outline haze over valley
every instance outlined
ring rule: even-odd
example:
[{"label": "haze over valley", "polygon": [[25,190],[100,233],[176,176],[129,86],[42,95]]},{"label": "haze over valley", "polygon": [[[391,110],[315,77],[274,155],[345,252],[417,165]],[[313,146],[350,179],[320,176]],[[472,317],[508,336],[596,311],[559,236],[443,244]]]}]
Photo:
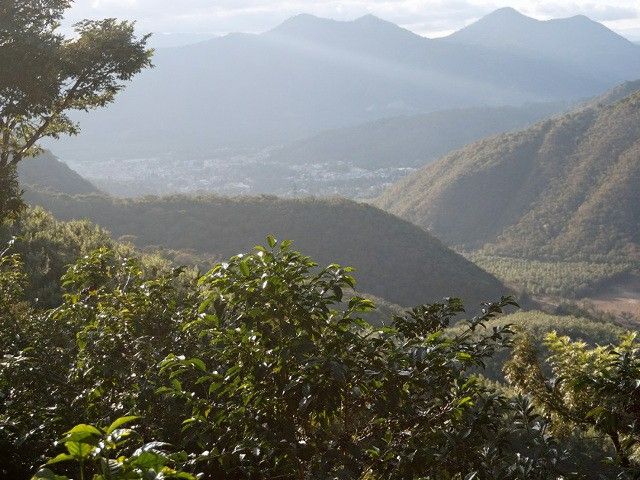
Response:
[{"label": "haze over valley", "polygon": [[224,194],[339,195],[355,198],[371,198],[413,169],[483,136],[520,129],[623,82],[640,77],[640,47],[584,16],[548,21],[535,20],[507,7],[496,11],[446,38],[427,39],[372,15],[345,22],[304,15],[296,16],[262,34],[232,34],[180,47],[158,49],[153,60],[155,67],[145,72],[106,109],[76,116],[83,126],[79,136],[67,137],[46,146],[80,173],[115,195],[207,191]]}]

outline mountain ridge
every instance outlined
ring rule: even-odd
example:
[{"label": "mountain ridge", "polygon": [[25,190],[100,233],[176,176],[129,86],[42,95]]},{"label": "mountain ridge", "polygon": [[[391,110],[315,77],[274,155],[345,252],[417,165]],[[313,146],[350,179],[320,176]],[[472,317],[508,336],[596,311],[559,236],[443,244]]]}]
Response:
[{"label": "mountain ridge", "polygon": [[569,65],[586,75],[607,76],[612,80],[618,82],[627,81],[640,77],[640,49],[631,41],[584,15],[544,20],[538,20],[521,14],[513,9],[506,8],[495,11],[470,25],[444,38],[443,41],[469,45],[481,46],[499,51],[519,52],[519,54]]},{"label": "mountain ridge", "polygon": [[[154,62],[157,68],[143,73],[107,110],[74,117],[84,128],[80,136],[56,142],[55,151],[74,162],[112,158],[131,158],[164,155],[185,156],[231,148],[264,148],[303,139],[324,130],[351,126],[388,117],[429,112],[444,109],[491,105],[517,105],[534,102],[575,100],[596,94],[614,85],[613,75],[599,69],[597,75],[564,65],[554,59],[528,55],[439,39],[427,39],[386,21],[368,16],[348,23],[303,16],[263,34],[235,34],[180,48],[158,50]],[[623,68],[631,71],[636,63],[623,62]],[[583,52],[587,64],[592,61],[587,47]]]},{"label": "mountain ridge", "polygon": [[477,107],[440,111],[424,114],[383,119],[352,127],[322,132],[314,136],[280,148],[271,152],[269,158],[273,161],[296,164],[309,164],[339,161],[366,168],[421,167],[455,149],[482,138],[504,132],[523,128],[535,122],[564,111],[569,106],[564,103],[529,104],[521,107]]},{"label": "mountain ridge", "polygon": [[388,189],[374,204],[424,227],[449,244],[471,249],[484,248],[496,254],[520,257],[576,258],[584,257],[640,259],[640,212],[636,207],[640,199],[640,90],[612,104],[593,104],[581,107],[565,115],[541,122],[526,130],[485,139],[452,153]]}]

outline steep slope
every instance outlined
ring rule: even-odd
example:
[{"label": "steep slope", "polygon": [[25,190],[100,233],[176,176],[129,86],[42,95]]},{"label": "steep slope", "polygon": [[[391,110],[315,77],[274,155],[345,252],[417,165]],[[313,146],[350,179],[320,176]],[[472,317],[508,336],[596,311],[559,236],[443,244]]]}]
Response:
[{"label": "steep slope", "polygon": [[257,148],[299,140],[327,129],[338,128],[387,117],[469,106],[519,104],[526,102],[566,100],[597,94],[611,85],[608,77],[600,78],[575,72],[574,68],[557,62],[479,46],[423,38],[388,22],[369,16],[343,23],[302,14],[261,35],[235,34],[180,48],[158,49],[154,59],[155,68],[143,73],[107,110],[78,115],[84,132],[78,137],[64,140],[54,147],[64,157],[78,162],[116,157],[134,158],[163,155],[207,155],[224,148]]},{"label": "steep slope", "polygon": [[270,233],[282,239],[292,239],[300,250],[322,263],[336,262],[356,267],[360,290],[402,305],[411,305],[437,300],[445,296],[460,296],[472,304],[499,297],[507,289],[493,277],[449,249],[422,229],[373,207],[345,200],[282,200],[272,197],[263,197],[228,199],[217,197],[188,198],[184,197],[152,198],[137,201],[119,200],[98,196],[75,197],[29,192],[26,198],[30,203],[43,206],[62,219],[89,219],[108,229],[115,235],[133,235],[135,244],[141,247],[155,245],[176,249],[191,249],[225,257],[250,249]]},{"label": "steep slope", "polygon": [[522,132],[502,135],[481,141],[449,155],[391,188],[377,201],[377,205],[427,228],[448,243],[475,249],[489,243],[495,253],[523,256],[558,255],[563,257],[612,256],[640,259],[640,108],[640,91],[615,103],[588,106],[563,116],[540,123]]},{"label": "steep slope", "polygon": [[22,185],[27,185],[73,195],[80,194],[99,193],[98,189],[92,184],[62,162],[57,159],[52,153],[46,151],[35,158],[29,158],[20,163],[18,168],[19,180]]},{"label": "steep slope", "polygon": [[520,107],[479,107],[441,111],[420,115],[391,118],[343,129],[327,131],[312,137],[281,148],[271,153],[270,159],[280,162],[296,164],[309,164],[341,161],[366,168],[403,167],[423,166],[453,150],[490,135],[523,128],[533,123],[565,109],[566,103],[542,103],[525,105]]},{"label": "steep slope", "polygon": [[581,73],[618,82],[640,77],[640,47],[602,25],[582,15],[567,18],[542,21],[526,17],[510,7],[498,10],[448,37],[444,40],[455,43],[480,46],[530,57],[534,59],[547,60],[570,66]]}]

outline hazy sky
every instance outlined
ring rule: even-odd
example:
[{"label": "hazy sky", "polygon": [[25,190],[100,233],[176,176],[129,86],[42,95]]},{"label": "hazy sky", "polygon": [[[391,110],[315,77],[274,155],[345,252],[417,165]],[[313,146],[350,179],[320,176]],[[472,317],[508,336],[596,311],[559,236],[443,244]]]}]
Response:
[{"label": "hazy sky", "polygon": [[583,14],[601,22],[624,36],[640,41],[640,0],[541,0],[537,1],[511,0],[506,3],[499,0],[271,0],[75,0],[75,5],[66,20],[70,22],[85,18],[117,17],[137,20],[141,30],[154,32],[223,34],[234,31],[261,32],[270,29],[289,17],[301,13],[310,13],[320,16],[346,20],[370,13],[403,26],[417,33],[428,36],[440,36],[465,26],[482,16],[500,7],[511,6],[528,15],[541,19]]}]

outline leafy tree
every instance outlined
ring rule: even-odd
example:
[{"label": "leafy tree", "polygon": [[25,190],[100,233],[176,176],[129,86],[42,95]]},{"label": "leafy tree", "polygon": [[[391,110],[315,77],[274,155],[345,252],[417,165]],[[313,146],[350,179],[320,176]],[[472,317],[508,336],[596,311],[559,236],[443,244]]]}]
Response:
[{"label": "leafy tree", "polygon": [[72,0],[1,0],[0,5],[0,184],[0,220],[17,209],[20,194],[15,175],[16,166],[22,160],[39,152],[37,142],[46,137],[56,138],[63,134],[76,134],[79,126],[67,115],[70,110],[88,110],[106,106],[133,76],[150,65],[151,51],[146,47],[148,36],[136,39],[133,23],[108,19],[97,21],[83,21],[75,25],[75,36],[68,40],[58,31],[64,11],[70,7]]},{"label": "leafy tree", "polygon": [[[180,469],[228,479],[297,478],[546,478],[561,467],[562,455],[541,419],[524,398],[508,399],[479,381],[473,372],[509,339],[509,327],[496,328],[484,335],[475,335],[483,324],[512,302],[508,299],[485,306],[482,315],[466,322],[467,328],[453,336],[445,334],[449,323],[464,313],[458,300],[417,308],[395,319],[392,326],[376,330],[361,319],[360,313],[374,307],[368,299],[344,296],[355,284],[349,270],[333,264],[321,270],[313,261],[270,238],[268,246],[218,265],[195,284],[192,277],[177,272],[145,279],[140,263],[103,248],[79,260],[64,277],[65,295],[62,306],[45,312],[24,311],[0,328],[5,355],[0,364],[0,415],[3,468],[18,479],[56,453],[55,440],[78,424],[106,425],[115,416],[140,415],[140,435],[167,441],[190,454]],[[19,275],[19,265],[8,265],[3,275]]]},{"label": "leafy tree", "polygon": [[344,290],[355,286],[349,270],[334,264],[320,270],[312,260],[269,238],[270,248],[258,247],[254,254],[237,256],[215,268],[200,280],[202,295],[199,317],[184,327],[204,341],[197,352],[177,351],[161,364],[169,379],[165,394],[182,399],[193,410],[184,423],[200,466],[209,476],[236,479],[368,478],[372,479],[443,478],[546,478],[558,470],[559,452],[547,434],[543,422],[523,398],[510,401],[482,385],[471,372],[509,338],[509,327],[497,328],[477,338],[472,333],[512,302],[508,299],[485,305],[482,315],[466,322],[467,328],[454,338],[445,334],[448,325],[464,311],[459,300],[419,307],[396,319],[391,327],[373,330],[358,314],[373,307],[369,301],[353,296],[345,309],[340,308]]},{"label": "leafy tree", "polygon": [[614,459],[623,469],[619,478],[640,478],[640,465],[633,459],[640,443],[640,348],[635,333],[624,335],[619,344],[590,348],[583,342],[576,342],[552,332],[545,338],[545,345],[550,353],[545,362],[541,362],[531,339],[525,336],[518,340],[514,349],[512,360],[506,366],[507,379],[522,391],[532,396],[538,406],[552,419],[558,429],[576,427],[586,430],[590,429],[609,439],[616,455]]}]

